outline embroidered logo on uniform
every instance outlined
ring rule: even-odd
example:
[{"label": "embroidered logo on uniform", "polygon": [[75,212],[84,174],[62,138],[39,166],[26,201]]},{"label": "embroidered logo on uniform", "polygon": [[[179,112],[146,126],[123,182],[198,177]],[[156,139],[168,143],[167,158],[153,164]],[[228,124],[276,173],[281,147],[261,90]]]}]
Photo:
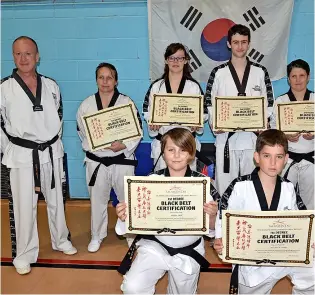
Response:
[{"label": "embroidered logo on uniform", "polygon": [[255,85],[255,87],[251,88],[255,91],[261,91],[261,87],[258,85]]},{"label": "embroidered logo on uniform", "polygon": [[58,99],[57,98],[56,94],[54,93],[52,93],[54,100]]}]

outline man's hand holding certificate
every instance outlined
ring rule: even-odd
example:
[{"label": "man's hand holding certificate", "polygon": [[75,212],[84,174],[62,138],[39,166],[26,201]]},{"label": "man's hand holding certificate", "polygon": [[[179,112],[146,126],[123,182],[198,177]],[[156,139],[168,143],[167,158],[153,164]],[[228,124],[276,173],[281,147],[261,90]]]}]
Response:
[{"label": "man's hand holding certificate", "polygon": [[239,96],[235,97],[215,97],[215,102],[213,110],[213,131],[224,131],[228,132],[241,131],[252,131],[263,130],[267,129],[266,101],[265,97],[254,97]]},{"label": "man's hand holding certificate", "polygon": [[204,209],[204,204],[209,202],[210,190],[210,177],[204,177],[193,178],[175,177],[167,178],[156,176],[149,177],[129,176],[125,176],[125,200],[127,205],[126,228],[127,233],[174,235],[190,235],[194,234],[201,235],[209,233],[209,216]]},{"label": "man's hand holding certificate", "polygon": [[108,147],[114,142],[126,142],[137,139],[142,137],[142,131],[137,116],[137,112],[134,105],[131,102],[130,104],[126,104],[115,107],[110,107],[99,111],[95,113],[83,116],[82,119],[91,150],[94,151]]}]

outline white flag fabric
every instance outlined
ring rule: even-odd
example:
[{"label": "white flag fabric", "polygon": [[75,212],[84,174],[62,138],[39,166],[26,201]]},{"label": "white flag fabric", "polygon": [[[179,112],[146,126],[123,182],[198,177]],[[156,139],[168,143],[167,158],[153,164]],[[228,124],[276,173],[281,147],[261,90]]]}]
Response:
[{"label": "white flag fabric", "polygon": [[148,10],[150,45],[150,76],[153,81],[162,75],[164,66],[164,53],[167,46],[171,43],[178,42],[182,43],[188,48],[191,59],[190,64],[192,75],[198,82],[206,82],[213,68],[230,59],[231,53],[226,46],[228,29],[235,24],[243,24],[251,29],[251,42],[248,55],[251,60],[261,64],[266,67],[272,80],[278,80],[286,75],[288,41],[294,0],[240,0],[236,1],[230,0],[148,0]]}]

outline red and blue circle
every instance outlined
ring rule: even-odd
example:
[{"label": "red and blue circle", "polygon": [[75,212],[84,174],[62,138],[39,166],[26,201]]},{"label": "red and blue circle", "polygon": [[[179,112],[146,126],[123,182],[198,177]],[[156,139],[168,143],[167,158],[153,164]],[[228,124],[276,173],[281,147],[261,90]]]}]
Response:
[{"label": "red and blue circle", "polygon": [[230,59],[231,53],[227,46],[228,31],[231,27],[235,25],[235,23],[229,19],[224,18],[220,18],[213,21],[207,24],[203,30],[201,36],[201,41],[200,39],[202,49],[205,54],[211,59],[215,61],[225,61]]}]

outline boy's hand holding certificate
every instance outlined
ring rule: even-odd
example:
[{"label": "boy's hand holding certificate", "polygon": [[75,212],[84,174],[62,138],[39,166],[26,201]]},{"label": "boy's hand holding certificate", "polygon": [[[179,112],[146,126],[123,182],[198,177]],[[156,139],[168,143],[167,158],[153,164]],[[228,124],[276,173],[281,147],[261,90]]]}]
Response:
[{"label": "boy's hand holding certificate", "polygon": [[226,210],[222,212],[222,229],[223,253],[222,257],[223,261],[231,263],[261,266],[300,266],[311,267],[313,263],[313,250],[312,245],[314,241],[313,233],[314,229],[314,211],[309,210],[293,211],[256,211],[250,212]]},{"label": "boy's hand holding certificate", "polygon": [[209,233],[209,215],[204,212],[204,204],[210,201],[210,177],[189,178],[185,177],[166,177],[152,176],[148,177],[132,176],[124,176],[125,201],[127,205],[126,232],[129,233],[172,235],[203,235]]}]

